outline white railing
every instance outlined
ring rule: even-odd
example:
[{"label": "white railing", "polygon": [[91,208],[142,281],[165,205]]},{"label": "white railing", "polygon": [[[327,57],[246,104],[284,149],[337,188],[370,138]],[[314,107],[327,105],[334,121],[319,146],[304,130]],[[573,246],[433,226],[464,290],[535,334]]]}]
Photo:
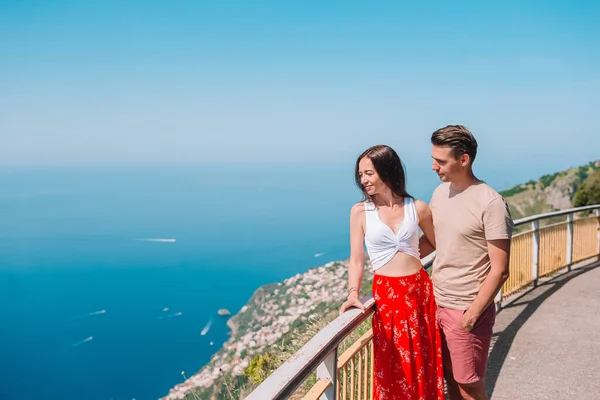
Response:
[{"label": "white railing", "polygon": [[[510,276],[495,298],[499,308],[503,299],[531,285],[536,286],[540,278],[566,268],[570,269],[573,264],[600,255],[600,204],[532,216],[514,221],[515,227],[531,224],[531,230],[514,235],[511,245]],[[367,371],[368,357],[360,355],[359,351],[370,343],[369,331],[359,347],[348,349],[342,356],[338,355],[338,347],[346,337],[374,312],[375,303],[370,294],[361,300],[365,306],[365,313],[355,308],[349,310],[322,329],[294,355],[275,371],[244,399],[249,400],[277,400],[289,398],[311,373],[316,370],[316,383],[302,399],[309,400],[313,399],[330,400],[347,399],[346,376],[346,369],[344,369],[343,390],[338,389],[338,374],[350,359],[358,355],[358,364],[364,362],[364,370]],[[360,397],[362,371],[357,377],[358,384],[351,377],[348,391],[352,400],[357,389]],[[540,221],[565,215],[567,220],[540,228]],[[368,395],[367,373],[365,372],[362,387],[365,400],[373,397]],[[595,216],[585,218],[575,219],[576,214],[595,211]],[[421,261],[426,268],[432,264],[434,253]]]}]

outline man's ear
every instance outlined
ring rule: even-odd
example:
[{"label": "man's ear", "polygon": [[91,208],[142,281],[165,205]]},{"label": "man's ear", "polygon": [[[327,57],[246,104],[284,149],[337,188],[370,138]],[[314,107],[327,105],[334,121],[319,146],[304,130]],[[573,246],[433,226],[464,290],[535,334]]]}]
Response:
[{"label": "man's ear", "polygon": [[466,154],[461,155],[460,160],[462,166],[465,167],[469,164],[470,160],[470,156],[469,155],[465,153]]}]

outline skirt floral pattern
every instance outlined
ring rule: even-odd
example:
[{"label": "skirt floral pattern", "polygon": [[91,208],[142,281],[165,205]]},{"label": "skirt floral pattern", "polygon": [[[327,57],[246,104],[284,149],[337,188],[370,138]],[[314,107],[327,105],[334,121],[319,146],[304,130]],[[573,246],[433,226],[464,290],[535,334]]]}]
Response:
[{"label": "skirt floral pattern", "polygon": [[437,318],[437,307],[434,299],[432,283],[427,273],[423,269],[414,275],[400,277],[374,276],[373,285],[373,295],[376,305],[376,310],[373,316],[374,374],[374,400],[444,400],[444,394],[441,341]]}]

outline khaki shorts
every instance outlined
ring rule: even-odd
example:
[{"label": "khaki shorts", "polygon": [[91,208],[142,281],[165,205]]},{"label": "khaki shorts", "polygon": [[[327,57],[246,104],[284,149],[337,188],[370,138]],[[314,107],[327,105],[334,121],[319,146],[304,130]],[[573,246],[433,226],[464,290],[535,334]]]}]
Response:
[{"label": "khaki shorts", "polygon": [[438,318],[442,339],[442,349],[445,368],[451,367],[455,381],[461,384],[468,384],[476,382],[485,378],[488,355],[496,312],[494,302],[484,310],[469,333],[462,328],[462,316],[465,310],[456,310],[438,307]]}]

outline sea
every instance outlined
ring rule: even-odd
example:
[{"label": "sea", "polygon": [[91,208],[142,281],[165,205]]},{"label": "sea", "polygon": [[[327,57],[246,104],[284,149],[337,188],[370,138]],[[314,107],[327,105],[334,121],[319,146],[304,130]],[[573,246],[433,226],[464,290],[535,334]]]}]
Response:
[{"label": "sea", "polygon": [[[167,394],[170,388],[199,370],[228,338],[227,318],[216,314],[223,307],[236,314],[260,285],[280,281],[310,268],[349,257],[348,219],[350,207],[362,198],[353,181],[353,165],[233,165],[129,167],[13,167],[0,170],[0,399],[23,400],[132,400],[157,399]],[[438,179],[427,167],[408,169],[408,188],[412,195],[428,201]]]}]

